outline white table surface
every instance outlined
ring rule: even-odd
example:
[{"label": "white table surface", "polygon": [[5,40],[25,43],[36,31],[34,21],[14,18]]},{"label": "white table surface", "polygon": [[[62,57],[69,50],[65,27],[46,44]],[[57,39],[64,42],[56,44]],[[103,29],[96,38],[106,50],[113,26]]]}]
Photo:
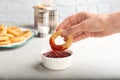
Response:
[{"label": "white table surface", "polygon": [[50,47],[48,42],[49,40],[48,36],[47,38],[34,38],[29,42],[25,45],[21,47],[13,49],[0,49],[0,79],[95,79],[108,78],[106,79],[113,78],[120,78],[120,34],[116,34],[114,35],[102,38],[89,38],[76,43],[73,43],[71,47],[70,48],[74,53],[74,57],[72,66],[70,68],[60,71],[55,71],[49,70],[43,67],[41,63],[42,63],[40,52],[42,49]]}]

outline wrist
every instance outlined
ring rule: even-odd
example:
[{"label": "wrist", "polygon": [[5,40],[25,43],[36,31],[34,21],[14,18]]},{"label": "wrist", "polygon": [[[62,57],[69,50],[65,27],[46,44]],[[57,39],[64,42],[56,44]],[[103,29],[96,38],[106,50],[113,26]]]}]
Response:
[{"label": "wrist", "polygon": [[107,19],[109,26],[114,32],[115,33],[119,33],[120,31],[120,12],[115,13],[109,14],[108,15],[108,19]]}]

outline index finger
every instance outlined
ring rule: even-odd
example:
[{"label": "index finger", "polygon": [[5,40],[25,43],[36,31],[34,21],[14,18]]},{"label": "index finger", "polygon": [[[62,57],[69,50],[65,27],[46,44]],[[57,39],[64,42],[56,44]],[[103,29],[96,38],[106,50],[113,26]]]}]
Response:
[{"label": "index finger", "polygon": [[75,14],[71,16],[70,16],[63,21],[57,28],[56,30],[59,31],[57,30],[64,29],[65,30],[71,27],[72,26],[77,24],[83,21],[85,17],[85,14],[87,13],[81,12],[76,14]]}]

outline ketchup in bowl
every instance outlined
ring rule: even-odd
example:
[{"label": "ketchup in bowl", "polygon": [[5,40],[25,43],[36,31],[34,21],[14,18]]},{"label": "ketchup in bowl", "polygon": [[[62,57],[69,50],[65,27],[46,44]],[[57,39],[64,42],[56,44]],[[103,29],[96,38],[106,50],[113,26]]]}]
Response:
[{"label": "ketchup in bowl", "polygon": [[61,58],[71,56],[71,54],[69,52],[65,51],[49,51],[43,54],[43,55],[50,58]]}]

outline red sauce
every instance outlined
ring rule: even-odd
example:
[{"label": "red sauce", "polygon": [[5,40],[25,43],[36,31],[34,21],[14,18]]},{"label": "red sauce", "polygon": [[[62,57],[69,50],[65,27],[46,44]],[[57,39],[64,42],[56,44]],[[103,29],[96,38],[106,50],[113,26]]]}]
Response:
[{"label": "red sauce", "polygon": [[71,55],[69,52],[65,51],[50,51],[43,54],[43,55],[47,57],[54,58],[60,58],[67,57]]}]

